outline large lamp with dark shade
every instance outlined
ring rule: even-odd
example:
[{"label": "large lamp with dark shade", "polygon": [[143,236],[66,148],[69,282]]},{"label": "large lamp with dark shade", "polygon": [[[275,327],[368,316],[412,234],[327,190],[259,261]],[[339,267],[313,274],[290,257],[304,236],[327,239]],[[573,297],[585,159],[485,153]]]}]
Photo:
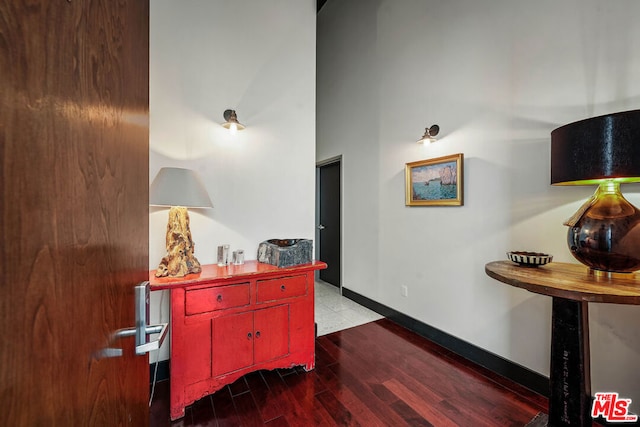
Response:
[{"label": "large lamp with dark shade", "polygon": [[149,201],[150,205],[170,207],[166,236],[166,244],[167,254],[162,259],[156,271],[156,277],[170,276],[175,277],[181,277],[191,273],[197,273],[201,272],[201,266],[194,254],[194,246],[189,225],[189,217],[187,208],[209,208],[213,207],[210,199],[205,188],[197,174],[193,170],[178,168],[162,168],[154,179],[150,188]]},{"label": "large lamp with dark shade", "polygon": [[577,260],[591,268],[593,272],[607,275],[617,273],[629,273],[640,269],[640,211],[624,198],[620,190],[620,183],[640,182],[640,109],[590,118],[565,125],[551,131],[551,185],[598,185],[598,189],[565,224],[569,227],[567,238],[569,249]]}]

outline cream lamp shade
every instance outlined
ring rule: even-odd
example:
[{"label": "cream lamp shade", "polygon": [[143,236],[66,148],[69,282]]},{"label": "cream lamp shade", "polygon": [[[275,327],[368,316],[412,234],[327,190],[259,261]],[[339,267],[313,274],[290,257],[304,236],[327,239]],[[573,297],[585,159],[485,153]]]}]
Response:
[{"label": "cream lamp shade", "polygon": [[199,176],[192,170],[180,168],[165,167],[160,170],[151,185],[149,196],[149,204],[155,206],[180,206],[194,208],[212,208],[213,206],[210,198]]}]

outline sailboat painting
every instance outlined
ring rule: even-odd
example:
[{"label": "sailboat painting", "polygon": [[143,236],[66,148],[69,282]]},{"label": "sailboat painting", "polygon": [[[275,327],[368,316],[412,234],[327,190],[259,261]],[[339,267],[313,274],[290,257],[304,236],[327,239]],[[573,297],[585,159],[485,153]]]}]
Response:
[{"label": "sailboat painting", "polygon": [[407,206],[463,206],[463,153],[453,155],[408,163],[405,167],[405,197]]}]

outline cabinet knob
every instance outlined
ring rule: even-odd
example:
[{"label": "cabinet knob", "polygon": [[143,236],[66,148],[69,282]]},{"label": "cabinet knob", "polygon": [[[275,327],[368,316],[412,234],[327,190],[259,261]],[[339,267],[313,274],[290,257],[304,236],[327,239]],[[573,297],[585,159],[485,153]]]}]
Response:
[{"label": "cabinet knob", "polygon": [[252,338],[252,334],[250,331],[247,335],[247,338],[250,340]]},{"label": "cabinet knob", "polygon": [[286,290],[286,286],[284,285],[285,284],[281,285],[280,290],[284,292]]},{"label": "cabinet knob", "polygon": [[218,296],[217,294],[217,300],[218,302],[222,302],[223,297],[222,296],[220,293]]},{"label": "cabinet knob", "polygon": [[260,338],[260,331],[256,331],[255,336],[257,337],[255,338]]}]

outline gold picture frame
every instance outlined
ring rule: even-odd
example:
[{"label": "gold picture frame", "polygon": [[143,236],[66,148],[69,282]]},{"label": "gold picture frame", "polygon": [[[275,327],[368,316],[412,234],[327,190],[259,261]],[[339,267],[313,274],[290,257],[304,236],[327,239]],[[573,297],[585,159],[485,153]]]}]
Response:
[{"label": "gold picture frame", "polygon": [[406,206],[463,206],[463,153],[407,163],[405,167],[405,192]]}]

